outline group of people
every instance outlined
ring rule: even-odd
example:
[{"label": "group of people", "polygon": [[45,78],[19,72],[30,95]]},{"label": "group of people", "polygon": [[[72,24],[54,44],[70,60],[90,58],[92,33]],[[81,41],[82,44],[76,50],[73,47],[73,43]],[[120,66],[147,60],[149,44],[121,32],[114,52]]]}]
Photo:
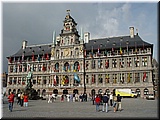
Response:
[{"label": "group of people", "polygon": [[115,112],[119,110],[119,111],[123,110],[121,108],[121,101],[122,97],[118,94],[117,96],[112,94],[112,92],[110,95],[105,93],[102,95],[103,94],[98,94],[96,95],[94,100],[96,105],[96,111],[99,112],[100,110],[100,105],[102,105],[102,112],[108,112],[108,106],[112,106],[114,111]]},{"label": "group of people", "polygon": [[25,93],[20,92],[22,93],[18,93],[18,95],[17,96],[12,92],[10,92],[10,93],[7,98],[8,98],[9,109],[12,113],[13,108],[13,104],[14,104],[15,97],[17,97],[17,103],[19,105],[22,107],[24,106],[25,107],[29,106],[28,105],[28,95]]},{"label": "group of people", "polygon": [[79,94],[78,93],[68,94],[64,94],[60,95],[60,96],[53,93],[54,94],[49,94],[48,97],[48,103],[52,103],[58,98],[56,97],[60,97],[60,101],[63,102],[65,101],[70,102],[79,102],[77,101],[82,102],[86,102],[87,100],[87,94],[85,93],[81,94],[83,93]]}]

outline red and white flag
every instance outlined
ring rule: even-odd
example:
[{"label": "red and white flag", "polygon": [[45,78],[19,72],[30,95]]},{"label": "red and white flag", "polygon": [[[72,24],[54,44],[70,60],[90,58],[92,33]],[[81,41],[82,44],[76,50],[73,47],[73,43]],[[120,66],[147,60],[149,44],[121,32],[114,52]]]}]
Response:
[{"label": "red and white flag", "polygon": [[143,82],[147,81],[146,80],[146,72],[144,72],[143,77]]}]

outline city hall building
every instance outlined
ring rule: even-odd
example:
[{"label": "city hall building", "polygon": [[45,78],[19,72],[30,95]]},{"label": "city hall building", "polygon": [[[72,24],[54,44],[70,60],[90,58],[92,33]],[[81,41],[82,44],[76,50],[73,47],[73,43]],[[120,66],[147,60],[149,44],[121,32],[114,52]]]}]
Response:
[{"label": "city hall building", "polygon": [[141,39],[138,33],[134,34],[134,27],[129,27],[129,34],[125,36],[109,37],[104,38],[90,39],[90,33],[81,31],[79,32],[76,28],[77,24],[68,11],[63,22],[63,27],[58,36],[57,37],[55,31],[53,34],[53,39],[52,43],[35,45],[28,45],[28,41],[24,40],[22,43],[22,47],[18,50],[14,54],[7,57],[8,61],[8,71],[7,92],[14,91],[12,92],[17,93],[23,89],[24,89],[27,83],[27,79],[28,73],[32,73],[32,81],[33,87],[38,93],[40,95],[44,96],[50,93],[63,94],[69,94],[76,93],[80,94],[85,92],[88,94],[94,94],[107,92],[108,94],[112,91],[117,88],[130,88],[134,91],[138,93],[139,97],[143,97],[149,93],[153,93],[154,89],[153,84],[153,70],[152,65],[153,45]]}]

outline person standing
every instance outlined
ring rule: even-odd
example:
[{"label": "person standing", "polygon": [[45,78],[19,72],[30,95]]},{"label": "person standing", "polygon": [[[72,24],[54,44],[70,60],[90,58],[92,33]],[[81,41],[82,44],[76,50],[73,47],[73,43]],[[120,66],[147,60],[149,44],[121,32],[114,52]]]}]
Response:
[{"label": "person standing", "polygon": [[113,96],[112,91],[109,97],[110,101],[110,106],[114,105],[113,104]]},{"label": "person standing", "polygon": [[117,99],[117,112],[118,110],[121,111],[121,102],[122,96],[121,98],[120,94],[118,94]]},{"label": "person standing", "polygon": [[101,100],[99,95],[96,95],[95,101],[96,107],[96,112],[99,112],[100,108],[99,110],[99,107]]},{"label": "person standing", "polygon": [[11,113],[13,109],[14,98],[15,96],[13,93],[12,91],[8,97],[9,109]]},{"label": "person standing", "polygon": [[23,105],[23,101],[24,97],[23,99],[24,96],[22,92],[21,91],[20,100],[20,104],[21,108]]},{"label": "person standing", "polygon": [[28,107],[28,96],[25,92],[23,99],[24,99],[24,107]]},{"label": "person standing", "polygon": [[108,104],[109,98],[105,92],[104,95],[102,97],[103,104],[102,111],[104,112],[106,108],[106,112],[108,112]]},{"label": "person standing", "polygon": [[113,95],[113,104],[114,112],[116,112],[117,99],[117,96],[115,95]]}]

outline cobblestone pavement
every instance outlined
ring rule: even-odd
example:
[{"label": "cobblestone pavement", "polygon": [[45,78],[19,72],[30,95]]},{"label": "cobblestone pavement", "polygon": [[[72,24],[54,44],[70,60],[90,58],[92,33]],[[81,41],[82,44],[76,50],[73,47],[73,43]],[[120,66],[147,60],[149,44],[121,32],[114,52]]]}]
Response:
[{"label": "cobblestone pavement", "polygon": [[[33,118],[41,118],[39,119],[48,118],[56,119],[61,118],[67,119],[78,118],[82,119],[85,118],[94,119],[112,118],[110,119],[119,118],[126,118],[124,119],[135,118],[159,118],[158,111],[159,111],[158,104],[158,99],[154,100],[148,100],[140,98],[123,98],[122,101],[122,111],[113,112],[113,107],[109,106],[109,110],[108,113],[102,112],[96,112],[95,108],[96,106],[92,104],[92,101],[82,102],[69,102],[65,101],[60,103],[60,99],[58,99],[53,103],[47,103],[47,100],[29,100],[29,106],[27,107],[21,107],[14,102],[14,107],[12,112],[10,112],[8,108],[8,104],[7,100],[4,100],[4,104],[2,106],[2,112],[1,110],[2,118],[0,119],[17,118]],[[102,106],[99,107],[102,108]]]}]

